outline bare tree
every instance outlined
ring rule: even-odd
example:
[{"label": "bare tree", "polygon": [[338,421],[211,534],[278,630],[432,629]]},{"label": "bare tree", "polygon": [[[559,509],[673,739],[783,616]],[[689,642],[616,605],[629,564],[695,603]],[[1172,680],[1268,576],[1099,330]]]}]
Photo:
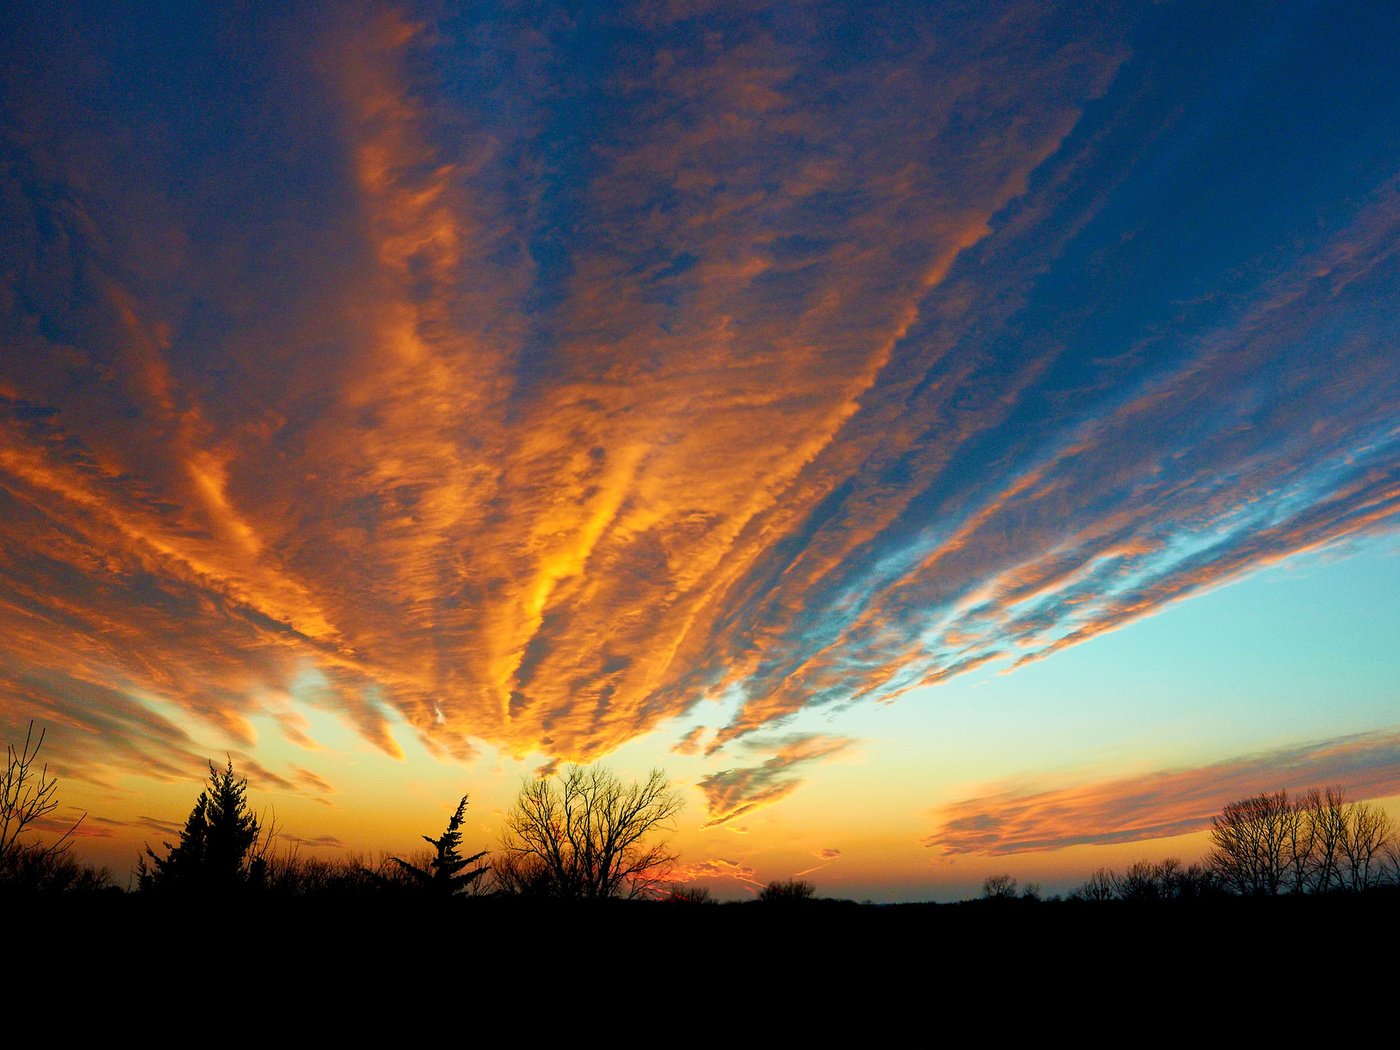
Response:
[{"label": "bare tree", "polygon": [[1393,835],[1384,850],[1382,877],[1383,884],[1393,887],[1400,887],[1400,835]]},{"label": "bare tree", "polygon": [[1208,860],[1210,871],[1228,888],[1245,895],[1275,895],[1285,888],[1295,893],[1363,892],[1387,880],[1386,848],[1395,839],[1392,821],[1384,811],[1369,803],[1349,801],[1340,786],[1312,790],[1290,801],[1286,793],[1262,794],[1230,804],[1214,819],[1211,834],[1213,849]]},{"label": "bare tree", "polygon": [[1289,864],[1288,880],[1291,892],[1296,894],[1306,892],[1311,886],[1317,859],[1323,848],[1319,822],[1313,817],[1322,804],[1319,792],[1315,789],[1295,800],[1293,807],[1293,816],[1288,825],[1286,846]]},{"label": "bare tree", "polygon": [[1294,868],[1305,873],[1296,888],[1314,893],[1346,891],[1364,892],[1385,881],[1384,855],[1387,845],[1395,838],[1391,818],[1383,810],[1369,803],[1348,801],[1341,786],[1332,786],[1323,791],[1314,789],[1301,798],[1297,807],[1306,833],[1303,839],[1306,849],[1301,848],[1295,853]]},{"label": "bare tree", "polygon": [[1125,900],[1132,901],[1177,900],[1193,900],[1212,895],[1216,890],[1216,878],[1208,868],[1198,864],[1184,865],[1178,858],[1171,857],[1155,862],[1145,860],[1136,862],[1121,876],[1111,869],[1101,868],[1071,894],[1071,900],[1094,901]]},{"label": "bare tree", "polygon": [[1017,880],[1008,874],[999,874],[989,876],[983,881],[982,894],[985,899],[1011,899],[1017,895]]},{"label": "bare tree", "polygon": [[1174,899],[1194,900],[1217,895],[1220,889],[1218,879],[1208,867],[1197,863],[1193,863],[1178,872],[1175,881]]},{"label": "bare tree", "polygon": [[685,802],[660,770],[652,770],[644,783],[624,784],[612,771],[600,766],[571,766],[560,776],[526,781],[506,818],[500,863],[495,867],[503,889],[513,888],[573,899],[631,898],[647,894],[663,880],[677,857],[664,842],[654,841],[655,833],[671,829],[670,820],[680,812]]},{"label": "bare tree", "polygon": [[815,896],[816,888],[811,882],[793,878],[769,882],[758,894],[758,900],[773,903],[785,903],[811,900]]},{"label": "bare tree", "polygon": [[1347,866],[1347,888],[1354,892],[1365,892],[1383,882],[1384,866],[1384,852],[1393,835],[1392,823],[1385,811],[1369,803],[1358,802],[1347,804],[1341,850]]},{"label": "bare tree", "polygon": [[681,904],[712,904],[716,903],[709,889],[705,887],[673,883],[662,898],[666,903]]},{"label": "bare tree", "polygon": [[1170,894],[1168,884],[1180,862],[1174,860],[1166,862],[1174,866],[1169,870],[1164,870],[1162,866],[1146,860],[1133,863],[1122,876],[1113,876],[1117,897],[1123,900],[1144,901],[1166,899]]},{"label": "bare tree", "polygon": [[1309,892],[1322,893],[1345,888],[1346,882],[1343,872],[1343,844],[1346,837],[1347,805],[1343,789],[1333,785],[1324,791],[1312,790],[1300,800],[1300,807],[1310,828],[1308,843],[1309,850],[1302,861],[1308,874],[1305,887]]},{"label": "bare tree", "polygon": [[23,864],[34,867],[57,858],[70,848],[72,836],[85,817],[85,813],[56,840],[47,844],[38,841],[26,843],[20,841],[25,832],[34,830],[59,806],[56,798],[57,780],[49,775],[46,763],[36,771],[34,767],[47,731],[42,728],[36,741],[33,736],[33,721],[30,721],[23,746],[19,750],[8,744],[5,774],[0,779],[0,875]]},{"label": "bare tree", "polygon": [[1118,878],[1111,869],[1101,867],[1080,886],[1071,893],[1070,899],[1077,900],[1101,902],[1116,899],[1118,894]]},{"label": "bare tree", "polygon": [[1243,895],[1277,896],[1291,867],[1288,845],[1293,835],[1293,822],[1298,819],[1297,809],[1290,802],[1285,791],[1272,794],[1264,793],[1228,804],[1220,814],[1213,818],[1210,836],[1212,847],[1208,862],[1211,869],[1226,885]]},{"label": "bare tree", "polygon": [[542,897],[552,896],[556,892],[550,868],[541,857],[524,853],[513,853],[503,849],[496,852],[490,857],[491,883],[497,893],[509,896]]}]

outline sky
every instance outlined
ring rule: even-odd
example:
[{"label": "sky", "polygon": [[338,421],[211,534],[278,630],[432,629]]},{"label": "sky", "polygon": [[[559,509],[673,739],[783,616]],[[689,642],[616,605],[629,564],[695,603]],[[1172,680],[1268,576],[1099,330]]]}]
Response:
[{"label": "sky", "polygon": [[736,897],[773,878],[808,877],[822,893],[880,900],[957,898],[997,871],[1056,888],[1141,857],[1200,856],[1211,813],[1252,792],[1340,784],[1355,798],[1400,804],[1400,64],[1400,10],[1358,3],[674,3],[631,4],[9,5],[0,17],[0,726],[10,742],[40,724],[67,820],[86,811],[78,848],[124,879],[140,849],[175,835],[211,762],[233,761],[290,848],[321,857],[410,850],[469,794],[467,847],[490,849],[521,779],[600,760],[630,779],[662,766],[688,800],[674,831],[686,878]]}]

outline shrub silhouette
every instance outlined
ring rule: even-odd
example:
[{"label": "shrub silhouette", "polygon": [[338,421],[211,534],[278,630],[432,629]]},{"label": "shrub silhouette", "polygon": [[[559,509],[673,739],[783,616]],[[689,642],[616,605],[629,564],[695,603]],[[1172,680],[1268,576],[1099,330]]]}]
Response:
[{"label": "shrub silhouette", "polygon": [[22,747],[7,745],[5,770],[0,777],[0,891],[14,893],[64,893],[96,890],[106,886],[107,873],[81,864],[67,855],[72,843],[72,836],[85,818],[85,813],[54,841],[28,840],[24,836],[38,829],[57,808],[57,780],[49,775],[46,763],[36,771],[35,766],[47,732],[42,728],[36,741],[31,720]]},{"label": "shrub silhouette", "polygon": [[1117,877],[1111,869],[1101,867],[1075,890],[1071,891],[1068,899],[1079,901],[1101,902],[1117,899]]},{"label": "shrub silhouette", "polygon": [[758,897],[760,901],[775,903],[785,903],[811,900],[815,895],[815,886],[809,881],[794,879],[772,881],[760,890]]},{"label": "shrub silhouette", "polygon": [[1017,880],[1007,874],[998,874],[986,878],[983,883],[982,894],[985,899],[1011,899],[1017,896]]},{"label": "shrub silhouette", "polygon": [[716,903],[707,887],[678,884],[673,884],[662,899],[665,903],[688,904],[709,904]]},{"label": "shrub silhouette", "polygon": [[1140,901],[1192,900],[1219,894],[1217,881],[1208,869],[1198,864],[1184,865],[1178,858],[1167,858],[1161,861],[1136,861],[1121,876],[1111,869],[1101,868],[1069,896],[1072,901],[1106,901],[1111,900]]}]

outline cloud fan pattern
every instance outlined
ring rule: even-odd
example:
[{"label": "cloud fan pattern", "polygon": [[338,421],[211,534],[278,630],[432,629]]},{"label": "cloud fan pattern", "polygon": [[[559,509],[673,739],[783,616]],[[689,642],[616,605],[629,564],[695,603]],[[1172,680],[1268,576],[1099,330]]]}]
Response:
[{"label": "cloud fan pattern", "polygon": [[[0,395],[0,715],[66,724],[105,742],[101,756],[66,760],[173,779],[203,765],[190,726],[211,725],[250,750],[266,715],[295,743],[314,746],[299,706],[333,712],[391,755],[399,719],[445,756],[469,757],[482,740],[514,752],[590,760],[717,697],[739,699],[711,750],[816,707],[886,701],[986,664],[1036,661],[1273,561],[1395,526],[1400,508],[1400,385],[1394,303],[1400,300],[1400,172],[1374,159],[1400,156],[1394,63],[1356,61],[1279,117],[1271,90],[1337,51],[1372,54],[1386,34],[1307,13],[1222,16],[1216,38],[1199,47],[1180,11],[1065,14],[1035,5],[775,5],[738,14],[728,4],[675,4],[623,14],[467,15],[369,5],[343,20],[294,5],[237,22],[211,10],[168,19],[81,9],[11,11],[4,34]],[[1303,170],[1290,160],[1305,137],[1326,161]]]}]

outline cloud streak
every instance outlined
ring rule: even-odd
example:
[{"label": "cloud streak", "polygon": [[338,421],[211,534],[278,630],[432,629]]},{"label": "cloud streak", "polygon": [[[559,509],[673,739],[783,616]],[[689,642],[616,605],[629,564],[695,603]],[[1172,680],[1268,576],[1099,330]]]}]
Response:
[{"label": "cloud streak", "polygon": [[735,881],[743,885],[752,892],[763,885],[756,877],[755,869],[739,861],[727,859],[710,859],[684,865],[673,870],[672,874],[675,881],[683,883],[704,879],[726,879]]},{"label": "cloud streak", "polygon": [[856,742],[852,739],[816,734],[795,734],[770,740],[754,738],[747,743],[751,750],[771,750],[773,754],[758,766],[727,769],[705,776],[698,785],[705,797],[710,818],[704,827],[717,827],[782,800],[795,791],[802,781],[797,774],[803,767],[820,762],[849,750]]},{"label": "cloud streak", "polygon": [[1112,844],[1150,840],[1204,830],[1227,803],[1259,793],[1341,785],[1352,798],[1368,799],[1400,794],[1400,734],[1392,731],[1343,737],[1241,757],[1201,767],[1156,771],[1149,774],[1043,790],[1017,786],[995,787],[986,794],[962,800],[942,809],[943,826],[923,843],[948,854],[1000,855],[1047,850],[1086,844]]}]

